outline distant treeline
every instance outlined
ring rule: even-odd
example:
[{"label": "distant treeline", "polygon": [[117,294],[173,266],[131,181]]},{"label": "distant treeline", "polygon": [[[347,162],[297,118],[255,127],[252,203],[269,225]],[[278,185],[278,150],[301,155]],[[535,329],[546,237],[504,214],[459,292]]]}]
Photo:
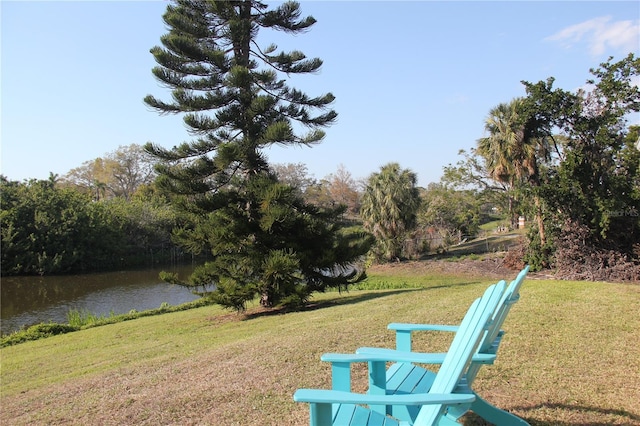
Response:
[{"label": "distant treeline", "polygon": [[76,189],[57,184],[55,175],[46,180],[32,180],[24,182],[10,181],[0,175],[1,269],[2,275],[23,275],[73,273],[146,266],[180,260],[185,254],[171,242],[171,231],[177,223],[177,217],[169,205],[159,198],[140,191],[128,200],[122,197],[99,200]]}]

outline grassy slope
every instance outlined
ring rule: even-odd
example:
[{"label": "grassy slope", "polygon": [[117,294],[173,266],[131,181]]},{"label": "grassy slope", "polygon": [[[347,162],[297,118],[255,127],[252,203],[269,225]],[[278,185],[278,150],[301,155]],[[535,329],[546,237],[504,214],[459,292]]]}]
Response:
[{"label": "grassy slope", "polygon": [[[323,352],[351,352],[359,346],[393,346],[393,336],[385,327],[389,321],[456,323],[474,298],[478,297],[490,281],[459,277],[425,277],[371,276],[372,280],[423,284],[419,290],[354,291],[342,294],[332,293],[319,296],[317,309],[283,315],[240,317],[209,307],[123,322],[1,349],[0,424],[133,424],[302,425],[308,423],[308,406],[292,402],[292,393],[299,387],[329,387],[330,370],[319,358]],[[512,310],[505,326],[507,332],[496,364],[483,369],[476,383],[476,389],[495,405],[514,411],[534,425],[577,425],[640,424],[640,350],[637,343],[640,339],[640,286],[615,284],[526,280],[521,300]],[[439,351],[447,348],[447,335],[426,334],[416,340],[417,349]],[[356,388],[363,391],[365,368],[358,368],[353,376]]]}]

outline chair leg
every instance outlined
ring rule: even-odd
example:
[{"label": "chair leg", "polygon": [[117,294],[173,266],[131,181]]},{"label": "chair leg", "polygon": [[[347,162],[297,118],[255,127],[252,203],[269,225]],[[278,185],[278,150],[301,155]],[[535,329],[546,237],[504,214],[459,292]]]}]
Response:
[{"label": "chair leg", "polygon": [[437,426],[460,426],[462,425],[458,421],[446,416],[443,416],[439,418],[437,422]]},{"label": "chair leg", "polygon": [[476,394],[476,398],[474,402],[472,402],[470,409],[472,411],[487,421],[497,426],[530,426],[527,422],[511,413],[500,409],[487,402]]}]

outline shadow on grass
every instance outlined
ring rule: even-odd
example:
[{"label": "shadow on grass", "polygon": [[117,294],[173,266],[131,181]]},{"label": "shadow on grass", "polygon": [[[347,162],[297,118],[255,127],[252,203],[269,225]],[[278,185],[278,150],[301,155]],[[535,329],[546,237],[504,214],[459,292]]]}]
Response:
[{"label": "shadow on grass", "polygon": [[342,297],[308,304],[308,305],[300,309],[282,308],[271,308],[273,309],[261,308],[255,309],[250,312],[246,312],[243,316],[243,320],[249,320],[257,318],[281,315],[293,312],[304,312],[311,311],[344,305],[350,305],[364,302],[394,295],[407,293],[411,292],[426,291],[445,288],[473,285],[477,285],[481,281],[466,282],[451,284],[431,286],[423,288],[412,288],[389,290],[384,289],[378,290],[370,289],[356,290],[366,292],[365,294],[352,295],[347,291],[342,292]]},{"label": "shadow on grass", "polygon": [[244,320],[249,320],[257,318],[281,315],[294,312],[304,312],[333,307],[335,306],[355,304],[392,295],[416,291],[421,291],[427,289],[398,289],[400,290],[386,291],[381,291],[377,293],[372,293],[374,290],[369,291],[365,294],[350,296],[311,303],[304,307],[299,309],[285,308],[260,309],[245,313],[244,316]]},{"label": "shadow on grass", "polygon": [[[470,282],[465,282],[450,284],[437,285],[421,288],[418,290],[426,290],[439,289],[446,288],[457,287],[480,284],[483,281],[468,281]],[[478,296],[478,297],[482,296],[481,292]]]},{"label": "shadow on grass", "polygon": [[[615,416],[624,422],[619,424],[640,424],[640,414],[636,414],[622,409],[609,409],[598,407],[552,403],[538,404],[540,405],[531,406],[513,407],[513,411],[526,412],[542,409],[547,409],[582,414],[586,417],[592,417]],[[559,420],[548,421],[538,420],[525,416],[520,417],[532,426],[606,426],[611,425],[611,420],[607,421],[587,421],[583,420],[569,421],[557,421]],[[464,418],[463,426],[488,426],[493,425],[473,413],[469,413]],[[576,416],[572,414],[569,416]]]}]

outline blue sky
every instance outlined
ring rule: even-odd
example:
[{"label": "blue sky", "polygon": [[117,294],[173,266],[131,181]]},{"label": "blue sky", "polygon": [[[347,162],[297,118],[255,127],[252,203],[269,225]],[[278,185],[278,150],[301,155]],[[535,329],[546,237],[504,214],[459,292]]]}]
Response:
[{"label": "blue sky", "polygon": [[[443,166],[458,161],[458,150],[471,148],[484,135],[483,122],[491,107],[525,94],[521,80],[535,82],[554,76],[556,87],[574,91],[590,77],[589,70],[612,56],[618,61],[631,52],[639,54],[640,8],[635,1],[492,2],[432,1],[301,1],[302,14],[314,16],[318,22],[309,32],[297,36],[269,33],[261,34],[262,46],[273,43],[286,50],[302,50],[308,57],[320,57],[325,62],[319,74],[295,77],[290,84],[314,96],[331,91],[336,97],[337,123],[328,129],[324,142],[311,148],[274,148],[267,153],[273,163],[306,163],[309,173],[318,179],[335,172],[341,163],[356,179],[365,178],[390,161],[416,172],[421,187],[440,180]],[[150,70],[155,64],[149,50],[167,30],[161,20],[167,1],[39,2],[0,1],[1,27],[1,173],[12,180],[46,179],[50,172],[61,175],[85,162],[112,152],[120,146],[150,141],[169,147],[190,139],[180,116],[161,116],[147,108],[141,99],[148,94],[167,99],[169,91],[154,80]]]}]

